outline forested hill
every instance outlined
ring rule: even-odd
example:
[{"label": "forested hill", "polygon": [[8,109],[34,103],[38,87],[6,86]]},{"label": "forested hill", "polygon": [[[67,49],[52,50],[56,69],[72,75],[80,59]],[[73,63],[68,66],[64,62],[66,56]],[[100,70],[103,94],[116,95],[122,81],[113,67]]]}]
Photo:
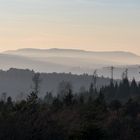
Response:
[{"label": "forested hill", "polygon": [[[11,96],[14,98],[21,98],[28,94],[32,91],[33,84],[32,83],[32,78],[35,73],[33,71],[26,69],[27,70],[17,69],[12,68],[7,71],[0,71],[0,94],[6,93],[8,95],[6,96]],[[56,95],[58,88],[59,84],[63,81],[70,82],[72,85],[74,93],[75,92],[79,91],[80,87],[81,88],[83,89],[85,86],[85,90],[88,89],[92,81],[92,75],[82,74],[84,75],[76,75],[69,73],[41,73],[40,75],[41,79],[40,88],[40,95],[43,96],[47,93],[45,92],[52,92],[53,95]],[[97,80],[97,86],[100,87],[104,85],[109,84],[110,80],[108,78],[98,77]]]}]

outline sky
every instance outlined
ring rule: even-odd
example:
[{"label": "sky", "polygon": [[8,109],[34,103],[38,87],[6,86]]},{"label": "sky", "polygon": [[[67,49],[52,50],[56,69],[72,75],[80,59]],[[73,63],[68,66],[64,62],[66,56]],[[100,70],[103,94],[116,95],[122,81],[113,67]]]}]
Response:
[{"label": "sky", "polygon": [[136,53],[140,55],[140,0],[0,0],[0,51],[16,49],[23,48],[38,48],[43,49],[54,48],[77,49],[81,49],[95,51],[130,51]]}]

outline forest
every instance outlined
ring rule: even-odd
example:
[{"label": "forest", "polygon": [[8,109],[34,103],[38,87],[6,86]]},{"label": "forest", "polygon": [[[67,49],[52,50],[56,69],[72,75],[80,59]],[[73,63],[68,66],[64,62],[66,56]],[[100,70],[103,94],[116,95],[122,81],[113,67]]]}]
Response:
[{"label": "forest", "polygon": [[32,78],[34,85],[33,90],[28,94],[27,98],[22,100],[16,101],[9,97],[4,96],[0,102],[0,140],[140,140],[140,84],[133,79],[132,82],[128,80],[127,76],[122,77],[122,79],[119,83],[114,81],[115,80],[110,80],[110,84],[103,87],[99,89],[96,88],[96,79],[93,80],[90,85],[88,90],[80,89],[79,92],[74,92],[72,87],[72,83],[64,81],[60,83],[57,96],[53,96],[51,92],[47,92],[44,98],[39,97],[40,92],[39,89],[41,83],[40,74],[36,73]]}]

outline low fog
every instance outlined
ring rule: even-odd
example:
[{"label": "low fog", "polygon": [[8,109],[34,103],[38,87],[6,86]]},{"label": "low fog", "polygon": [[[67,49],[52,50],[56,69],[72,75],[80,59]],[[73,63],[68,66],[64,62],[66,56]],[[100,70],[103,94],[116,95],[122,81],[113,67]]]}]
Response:
[{"label": "low fog", "polygon": [[67,49],[55,49],[57,48],[42,50],[44,49],[35,49],[29,48],[27,49],[21,49],[13,51],[7,51],[0,54],[0,68],[6,70],[12,67],[16,68],[25,69],[25,68],[32,69],[38,72],[44,72],[48,73],[55,72],[59,72],[57,73],[64,72],[68,73],[70,72],[74,74],[81,74],[85,73],[92,74],[95,69],[99,70],[98,71],[99,76],[111,77],[110,76],[110,66],[114,66],[115,67],[114,72],[114,78],[119,79],[120,79],[123,72],[127,67],[128,69],[129,79],[133,79],[134,76],[138,81],[140,79],[139,76],[140,67],[139,69],[140,56],[137,55],[130,52],[124,52],[120,51],[112,52],[94,52],[81,50]]}]

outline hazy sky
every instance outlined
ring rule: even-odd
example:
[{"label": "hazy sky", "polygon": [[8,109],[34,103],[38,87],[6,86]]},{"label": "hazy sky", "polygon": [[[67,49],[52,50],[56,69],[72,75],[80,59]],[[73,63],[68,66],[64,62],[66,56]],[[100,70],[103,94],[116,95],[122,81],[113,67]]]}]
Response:
[{"label": "hazy sky", "polygon": [[25,48],[69,48],[90,50],[97,51],[109,51],[116,50],[131,51],[140,54],[140,0],[0,0],[0,51],[10,49]]}]

